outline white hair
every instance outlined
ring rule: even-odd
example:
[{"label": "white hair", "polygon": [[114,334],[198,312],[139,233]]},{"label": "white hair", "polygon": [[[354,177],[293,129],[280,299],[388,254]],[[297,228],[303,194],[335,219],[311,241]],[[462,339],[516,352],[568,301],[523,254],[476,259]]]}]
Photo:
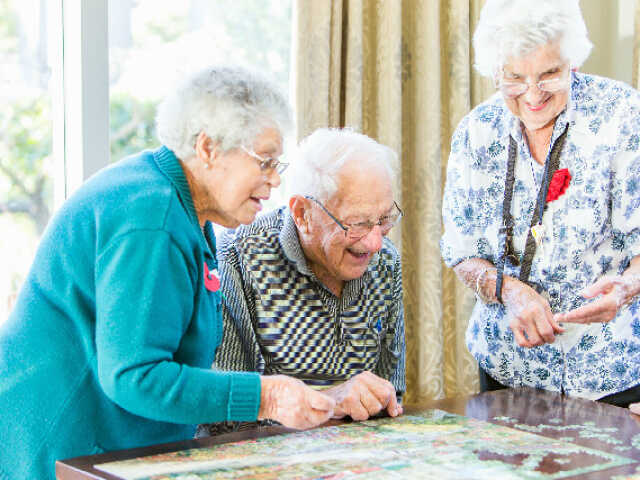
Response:
[{"label": "white hair", "polygon": [[354,161],[383,166],[388,173],[393,186],[395,184],[397,155],[391,148],[381,144],[369,137],[347,128],[339,129],[322,128],[315,131],[303,140],[294,152],[287,182],[290,195],[312,195],[320,201],[328,201],[337,191],[338,187],[337,178],[343,166]]},{"label": "white hair", "polygon": [[574,67],[580,67],[589,55],[592,47],[580,9],[579,0],[486,0],[473,39],[475,54],[475,67],[483,76],[494,76],[509,59],[519,58],[550,42],[558,42],[561,54]]},{"label": "white hair", "polygon": [[157,133],[161,142],[174,152],[178,158],[185,159],[194,155],[196,139],[200,132],[204,132],[213,140],[219,142],[221,149],[225,151],[244,145],[251,147],[256,137],[267,127],[276,127],[282,134],[291,127],[291,115],[287,100],[271,82],[254,72],[237,67],[215,66],[197,72],[165,98],[158,108],[156,117]]}]

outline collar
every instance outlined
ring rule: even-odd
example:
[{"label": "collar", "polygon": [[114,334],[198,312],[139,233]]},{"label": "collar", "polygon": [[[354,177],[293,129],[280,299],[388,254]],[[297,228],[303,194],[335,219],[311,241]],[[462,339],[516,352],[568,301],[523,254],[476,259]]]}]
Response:
[{"label": "collar", "polygon": [[296,265],[297,270],[303,274],[315,277],[308,264],[300,243],[297,228],[289,209],[285,207],[281,210],[283,217],[283,225],[279,234],[279,241],[285,255],[288,260]]},{"label": "collar", "polygon": [[179,160],[171,150],[164,145],[153,151],[153,157],[155,162],[158,167],[169,180],[174,187],[181,203],[187,214],[193,226],[198,232],[198,237],[204,240],[207,247],[205,251],[209,250],[215,261],[216,255],[216,249],[215,236],[211,222],[207,221],[202,230],[200,226],[190,190],[182,165]]}]

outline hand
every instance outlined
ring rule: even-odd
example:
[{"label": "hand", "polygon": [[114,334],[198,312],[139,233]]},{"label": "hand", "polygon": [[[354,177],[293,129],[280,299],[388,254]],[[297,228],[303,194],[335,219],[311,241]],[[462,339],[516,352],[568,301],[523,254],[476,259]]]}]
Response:
[{"label": "hand", "polygon": [[629,410],[633,413],[637,415],[640,415],[640,403],[633,403],[629,405]]},{"label": "hand", "polygon": [[548,301],[526,284],[514,278],[505,278],[505,287],[503,297],[505,306],[511,317],[509,325],[513,332],[516,341],[519,346],[529,348],[541,345],[545,343],[554,343],[556,334],[563,333],[563,329],[554,318]]},{"label": "hand", "polygon": [[337,386],[322,391],[333,398],[337,402],[333,418],[341,418],[348,415],[354,420],[358,421],[365,420],[386,408],[388,414],[392,417],[402,414],[403,410],[401,405],[397,401],[395,388],[390,382],[368,371],[356,375],[347,381]]},{"label": "hand", "polygon": [[566,313],[556,314],[554,318],[559,322],[581,323],[581,324],[601,322],[608,322],[614,318],[621,306],[627,303],[632,298],[638,279],[636,275],[631,275],[627,276],[607,276],[603,277],[590,286],[584,289],[580,294],[585,298],[593,298],[601,294],[602,297],[588,304],[570,311]]},{"label": "hand", "polygon": [[258,420],[267,419],[275,420],[290,428],[303,429],[312,428],[329,420],[334,413],[335,401],[330,397],[307,386],[299,380],[283,375],[261,376],[261,399]]}]

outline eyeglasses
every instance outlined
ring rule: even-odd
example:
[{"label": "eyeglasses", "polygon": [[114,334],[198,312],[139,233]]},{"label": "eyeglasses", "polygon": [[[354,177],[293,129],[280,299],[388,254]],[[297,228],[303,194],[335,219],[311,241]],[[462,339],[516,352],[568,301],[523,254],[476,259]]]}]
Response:
[{"label": "eyeglasses", "polygon": [[512,81],[505,81],[503,69],[503,77],[499,81],[496,77],[496,87],[499,88],[504,95],[509,98],[515,98],[525,93],[533,84],[541,91],[552,93],[567,89],[569,87],[570,75],[571,70],[569,66],[566,71],[560,72],[559,76],[532,83],[528,82]]},{"label": "eyeglasses", "polygon": [[289,163],[282,162],[275,158],[271,157],[265,158],[259,155],[252,150],[248,149],[243,146],[239,147],[246,153],[258,161],[260,165],[260,169],[264,172],[275,170],[280,176],[284,172],[289,165]]},{"label": "eyeglasses", "polygon": [[342,222],[335,217],[322,203],[312,196],[305,196],[307,199],[311,200],[320,206],[325,213],[344,231],[346,237],[352,240],[357,240],[362,238],[368,234],[376,225],[380,227],[381,233],[383,236],[388,234],[391,229],[396,225],[403,216],[403,212],[397,203],[394,200],[394,212],[379,218],[377,222],[366,221],[353,224],[349,224]]}]

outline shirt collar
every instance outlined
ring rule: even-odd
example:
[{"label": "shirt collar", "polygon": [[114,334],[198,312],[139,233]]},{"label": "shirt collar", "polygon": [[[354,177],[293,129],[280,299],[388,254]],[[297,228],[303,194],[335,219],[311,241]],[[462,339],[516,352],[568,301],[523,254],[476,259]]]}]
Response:
[{"label": "shirt collar", "polygon": [[295,264],[298,271],[304,274],[314,276],[307,262],[299,240],[297,228],[289,209],[285,207],[283,210],[283,225],[279,235],[279,241],[284,253],[288,260]]}]

